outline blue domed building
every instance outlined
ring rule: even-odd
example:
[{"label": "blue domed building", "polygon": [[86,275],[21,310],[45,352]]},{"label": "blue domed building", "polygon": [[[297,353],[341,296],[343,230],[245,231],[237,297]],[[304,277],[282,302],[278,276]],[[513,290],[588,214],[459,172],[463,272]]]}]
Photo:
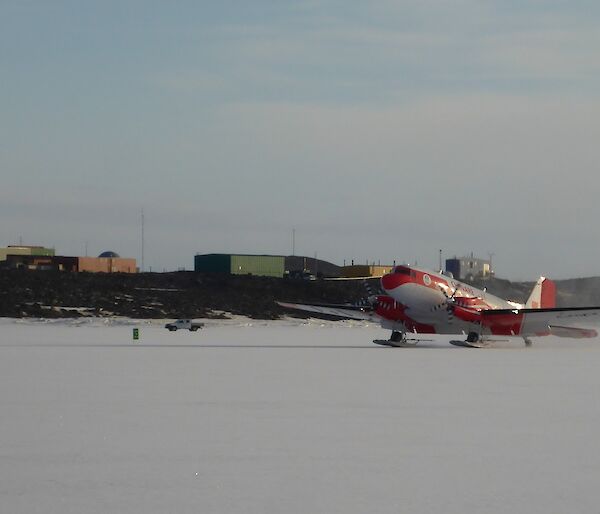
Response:
[{"label": "blue domed building", "polygon": [[97,257],[102,258],[120,258],[119,254],[113,251],[104,251]]}]

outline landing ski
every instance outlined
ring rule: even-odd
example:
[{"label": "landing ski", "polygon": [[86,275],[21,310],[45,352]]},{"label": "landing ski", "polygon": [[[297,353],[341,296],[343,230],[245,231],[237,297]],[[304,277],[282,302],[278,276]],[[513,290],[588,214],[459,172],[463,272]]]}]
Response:
[{"label": "landing ski", "polygon": [[373,343],[379,345],[393,347],[413,347],[417,345],[422,340],[418,339],[407,339],[399,341],[385,340],[377,339],[372,341]]},{"label": "landing ski", "polygon": [[491,346],[492,341],[478,341],[470,342],[466,340],[449,340],[450,344],[461,347],[476,348],[486,348]]}]

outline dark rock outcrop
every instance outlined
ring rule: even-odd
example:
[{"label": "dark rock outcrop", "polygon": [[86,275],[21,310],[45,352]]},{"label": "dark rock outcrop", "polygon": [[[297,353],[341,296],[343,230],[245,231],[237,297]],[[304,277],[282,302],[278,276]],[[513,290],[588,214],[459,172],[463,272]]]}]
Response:
[{"label": "dark rock outcrop", "polygon": [[[276,304],[275,300],[310,303],[335,303],[354,302],[368,295],[363,281],[357,280],[346,281],[296,280],[251,276],[234,276],[188,272],[127,274],[73,273],[46,271],[0,270],[0,317],[54,317],[101,316],[123,316],[135,318],[180,318],[219,317],[229,313],[260,319],[274,319],[289,313]],[[557,306],[579,306],[600,305],[600,278],[587,278],[561,281],[557,281]],[[493,279],[473,284],[478,287],[486,287],[490,293],[507,299],[524,302],[532,289],[534,283],[513,283],[500,279]],[[378,289],[378,280],[372,279],[368,281],[373,291]],[[303,313],[295,313],[296,316],[303,317]]]},{"label": "dark rock outcrop", "polygon": [[285,312],[276,304],[276,300],[339,303],[357,300],[367,294],[361,281],[342,282],[293,280],[252,276],[233,276],[188,272],[131,274],[69,273],[48,271],[0,270],[0,317],[75,317],[83,315],[108,316],[123,316],[135,318],[177,318],[220,317],[225,312],[261,319],[275,319]]}]

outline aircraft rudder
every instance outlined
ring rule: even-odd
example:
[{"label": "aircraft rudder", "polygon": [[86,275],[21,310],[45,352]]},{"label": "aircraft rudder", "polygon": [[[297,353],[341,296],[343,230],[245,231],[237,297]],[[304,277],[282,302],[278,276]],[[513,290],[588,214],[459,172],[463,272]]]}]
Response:
[{"label": "aircraft rudder", "polygon": [[530,309],[549,308],[554,308],[556,305],[556,290],[555,283],[551,280],[541,276],[536,283],[526,303],[525,307]]},{"label": "aircraft rudder", "polygon": [[541,308],[556,308],[556,287],[555,282],[549,279],[545,278],[542,283],[541,298]]}]

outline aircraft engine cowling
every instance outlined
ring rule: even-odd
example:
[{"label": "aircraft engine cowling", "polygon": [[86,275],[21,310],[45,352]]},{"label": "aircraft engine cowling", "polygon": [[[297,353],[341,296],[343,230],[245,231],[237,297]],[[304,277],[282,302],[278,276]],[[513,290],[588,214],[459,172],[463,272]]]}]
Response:
[{"label": "aircraft engine cowling", "polygon": [[452,305],[452,313],[454,317],[463,321],[470,323],[481,323],[481,313],[480,311],[464,307],[457,305]]},{"label": "aircraft engine cowling", "polygon": [[392,297],[385,295],[378,295],[375,305],[375,312],[380,316],[385,319],[391,320],[395,321],[404,319],[404,307],[400,304],[395,301]]}]

